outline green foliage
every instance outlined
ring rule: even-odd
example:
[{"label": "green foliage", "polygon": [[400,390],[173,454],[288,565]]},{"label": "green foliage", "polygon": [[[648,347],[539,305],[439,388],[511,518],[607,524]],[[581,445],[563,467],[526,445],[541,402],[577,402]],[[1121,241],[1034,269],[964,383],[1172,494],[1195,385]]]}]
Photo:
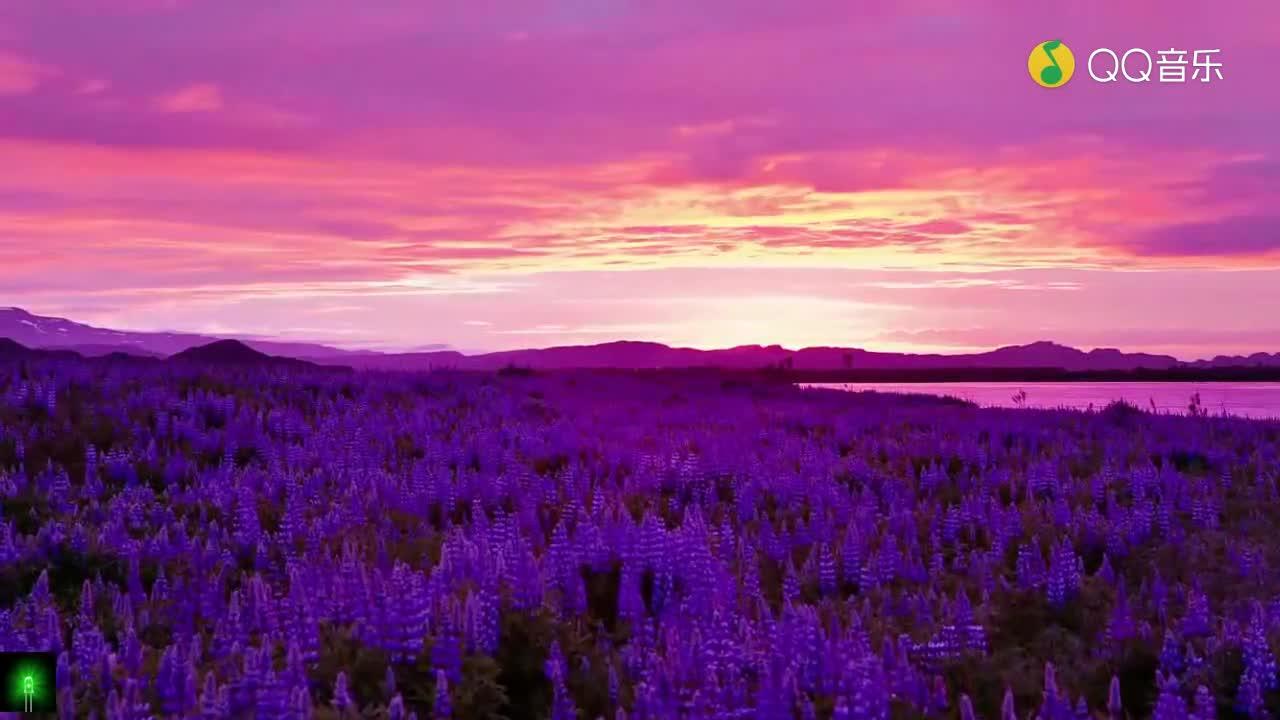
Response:
[{"label": "green foliage", "polygon": [[552,689],[544,668],[549,648],[555,636],[555,619],[545,611],[534,614],[503,613],[499,648],[496,659],[499,669],[498,683],[505,688],[508,701],[503,710],[505,716],[513,720],[537,720],[544,709],[549,707],[552,699]]},{"label": "green foliage", "polygon": [[14,602],[30,593],[42,571],[48,573],[50,593],[61,609],[69,611],[77,607],[84,581],[99,578],[123,585],[126,569],[122,561],[114,557],[92,553],[86,554],[65,551],[56,557],[56,561],[43,564],[32,562],[13,563],[0,567],[0,605],[11,606]]},{"label": "green foliage", "polygon": [[512,704],[505,686],[500,682],[501,668],[494,658],[476,655],[465,658],[463,666],[463,680],[460,685],[451,689],[454,717],[460,720],[507,720],[509,716],[505,712]]},{"label": "green foliage", "polygon": [[1192,475],[1205,475],[1210,467],[1210,461],[1203,453],[1183,450],[1172,453],[1170,459],[1176,469],[1182,473]]},{"label": "green foliage", "polygon": [[388,698],[383,697],[382,686],[389,659],[386,653],[379,649],[366,647],[356,638],[352,628],[328,623],[321,623],[321,652],[315,676],[320,684],[317,696],[322,702],[329,703],[332,699],[331,693],[338,674],[346,671],[352,697],[360,707],[384,703]]},{"label": "green foliage", "polygon": [[[543,670],[547,650],[554,635],[555,624],[550,616],[507,613],[503,618],[503,631],[497,657],[474,655],[464,658],[461,682],[450,687],[453,717],[458,720],[516,720],[539,717],[538,713],[550,705],[551,689]],[[322,649],[315,675],[320,686],[316,695],[319,705],[316,716],[342,720],[340,715],[330,707],[332,688],[339,672],[346,672],[351,695],[362,709],[361,717],[375,717],[391,699],[384,685],[385,672],[391,661],[385,652],[364,646],[355,636],[350,627],[325,624],[322,628]],[[428,718],[435,698],[435,670],[430,661],[431,638],[427,638],[416,662],[391,664],[396,676],[396,688],[409,710],[416,712],[420,718]]]},{"label": "green foliage", "polygon": [[586,568],[582,569],[588,604],[588,616],[602,623],[611,632],[618,628],[618,603],[621,572],[621,565],[617,563],[607,572],[594,572]]},{"label": "green foliage", "polygon": [[1118,658],[1094,657],[1087,649],[1098,646],[1112,600],[1111,590],[1095,579],[1087,579],[1078,595],[1061,610],[1049,605],[1042,592],[1006,591],[992,597],[993,610],[985,623],[989,630],[990,654],[972,655],[946,667],[944,674],[952,691],[968,693],[979,717],[998,718],[1005,688],[1011,688],[1020,712],[1040,705],[1046,661],[1054,664],[1059,685],[1074,693],[1083,693],[1091,707],[1105,707],[1111,675],[1120,675],[1126,706],[1139,717],[1146,716],[1155,696],[1153,660],[1158,649],[1144,642],[1135,643]]}]

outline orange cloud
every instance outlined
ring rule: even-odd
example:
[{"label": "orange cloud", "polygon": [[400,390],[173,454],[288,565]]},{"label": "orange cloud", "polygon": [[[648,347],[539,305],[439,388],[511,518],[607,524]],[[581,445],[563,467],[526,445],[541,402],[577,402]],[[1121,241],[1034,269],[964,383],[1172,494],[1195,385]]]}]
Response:
[{"label": "orange cloud", "polygon": [[[165,275],[262,278],[394,280],[417,273],[524,273],[564,270],[706,267],[799,267],[992,269],[1014,267],[1169,267],[1204,262],[1208,251],[1159,253],[1132,238],[1151,238],[1150,227],[1183,226],[1215,211],[1182,203],[1166,184],[1200,182],[1216,167],[1208,157],[1170,155],[1158,173],[1138,162],[1089,154],[1057,164],[1028,155],[1003,158],[980,171],[963,170],[963,160],[898,154],[899,189],[817,190],[796,168],[804,166],[793,156],[787,173],[732,182],[656,180],[652,170],[660,161],[526,168],[435,166],[375,159],[335,147],[333,154],[250,153],[213,150],[133,150],[0,141],[0,161],[30,171],[0,179],[0,194],[11,198],[0,210],[0,235],[40,245],[43,259],[0,271],[10,279],[75,258],[97,257],[98,283],[125,276],[104,273],[145,256],[156,283]],[[861,159],[849,156],[853,173],[878,161],[878,150]],[[1228,262],[1254,262],[1243,239]]]}]

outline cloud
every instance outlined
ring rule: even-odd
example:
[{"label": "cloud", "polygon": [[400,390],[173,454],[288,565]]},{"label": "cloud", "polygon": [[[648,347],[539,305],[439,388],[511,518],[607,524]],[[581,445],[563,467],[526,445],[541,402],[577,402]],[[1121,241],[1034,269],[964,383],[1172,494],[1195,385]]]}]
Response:
[{"label": "cloud", "polygon": [[0,97],[21,95],[34,91],[45,78],[53,74],[51,70],[14,55],[0,51]]},{"label": "cloud", "polygon": [[[966,4],[965,14],[945,19],[888,3],[779,9],[767,3],[713,0],[694,12],[667,3],[606,3],[590,13],[561,1],[528,2],[518,10],[488,2],[448,11],[402,0],[365,5],[287,1],[265,5],[247,0],[182,4],[160,11],[139,12],[138,3],[86,8],[67,0],[11,0],[15,23],[33,50],[57,65],[108,77],[128,96],[153,98],[196,83],[215,85],[225,94],[319,119],[320,131],[310,141],[316,149],[341,138],[418,128],[437,132],[460,127],[484,130],[540,160],[574,155],[600,162],[677,146],[680,157],[671,159],[691,179],[726,181],[759,168],[764,157],[808,156],[815,176],[828,153],[873,148],[969,147],[979,157],[1001,146],[1029,143],[1042,135],[1094,135],[1147,145],[1176,146],[1192,141],[1219,146],[1265,141],[1267,111],[1277,102],[1265,91],[1267,42],[1256,39],[1260,10],[1221,8],[1213,17],[1184,6],[1172,15],[1193,18],[1161,39],[1150,20],[1123,8],[1084,3],[1093,9],[1063,11],[1061,32],[1089,41],[1102,39],[1099,27],[1130,42],[1208,36],[1233,38],[1230,84],[1200,89],[1198,108],[1188,93],[1124,92],[1073,84],[1070,104],[1056,103],[1025,80],[1025,47],[1040,19],[990,0]],[[73,129],[80,140],[96,132],[91,122]],[[200,142],[189,134],[170,134],[167,143]],[[855,169],[835,167],[827,188]],[[1232,133],[1221,133],[1222,120],[1231,120]]]},{"label": "cloud", "polygon": [[161,112],[172,113],[187,113],[214,112],[222,109],[224,105],[221,90],[217,85],[206,83],[201,83],[188,86],[157,99],[155,105]]},{"label": "cloud", "polygon": [[1280,216],[1260,215],[1235,217],[1212,221],[1177,224],[1158,228],[1140,235],[1134,241],[1135,249],[1142,254],[1154,256],[1208,257],[1250,255],[1264,255],[1280,251]]},{"label": "cloud", "polygon": [[911,226],[907,229],[918,233],[922,233],[928,235],[959,235],[969,232],[971,228],[968,224],[955,220],[941,219]]},{"label": "cloud", "polygon": [[103,80],[88,80],[81,83],[76,92],[82,95],[97,95],[106,91],[110,88],[110,82]]},{"label": "cloud", "polygon": [[869,287],[897,290],[909,290],[916,289],[923,290],[969,288],[997,288],[1007,290],[1042,291],[1046,290],[1069,291],[1080,290],[1083,286],[1073,281],[1026,282],[1010,278],[973,277],[941,277],[923,280],[901,281],[878,281],[867,283]]}]

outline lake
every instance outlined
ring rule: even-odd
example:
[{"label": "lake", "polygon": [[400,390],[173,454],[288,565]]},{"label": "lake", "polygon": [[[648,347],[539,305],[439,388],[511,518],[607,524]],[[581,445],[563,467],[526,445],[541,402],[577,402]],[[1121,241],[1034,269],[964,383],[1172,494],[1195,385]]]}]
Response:
[{"label": "lake", "polygon": [[1256,418],[1280,418],[1280,383],[1077,382],[1071,383],[992,383],[815,383],[802,386],[855,391],[920,394],[956,397],[989,407],[1019,407],[1013,398],[1020,391],[1026,391],[1026,407],[1048,408],[1101,409],[1113,401],[1123,400],[1149,411],[1153,402],[1159,412],[1186,414],[1192,394],[1199,393],[1202,407],[1210,413]]}]

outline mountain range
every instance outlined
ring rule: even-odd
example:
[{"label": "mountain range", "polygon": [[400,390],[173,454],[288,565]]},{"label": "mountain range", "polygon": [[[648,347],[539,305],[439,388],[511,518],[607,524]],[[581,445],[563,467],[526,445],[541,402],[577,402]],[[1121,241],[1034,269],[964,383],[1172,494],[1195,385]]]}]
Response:
[{"label": "mountain range", "polygon": [[[192,333],[166,332],[140,332],[103,329],[61,318],[41,316],[16,307],[0,308],[0,337],[11,339],[29,348],[62,349],[72,350],[84,356],[95,357],[120,352],[138,356],[167,357],[185,350],[229,338]],[[256,351],[275,356],[299,357],[303,356],[325,358],[348,355],[346,351],[319,344],[283,342],[250,338],[230,338],[239,340]]]},{"label": "mountain range", "polygon": [[247,362],[272,357],[297,359],[320,365],[336,365],[364,369],[401,370],[453,369],[466,370],[494,370],[510,367],[538,369],[601,368],[651,369],[666,368],[756,369],[773,367],[800,370],[923,370],[969,368],[1052,368],[1070,371],[1125,371],[1129,370],[1206,369],[1228,367],[1280,367],[1280,353],[1258,353],[1248,356],[1219,356],[1209,360],[1183,362],[1171,356],[1100,349],[1086,351],[1046,341],[1003,347],[987,352],[954,355],[875,352],[857,348],[815,347],[792,350],[775,345],[753,345],[714,350],[672,347],[654,342],[621,341],[593,345],[517,350],[471,355],[448,350],[404,353],[349,351],[319,344],[218,337],[190,333],[121,331],[98,328],[64,319],[35,315],[19,308],[0,308],[0,336],[28,348],[67,350],[87,356],[102,356],[120,353],[142,357],[171,357],[189,360]]}]

